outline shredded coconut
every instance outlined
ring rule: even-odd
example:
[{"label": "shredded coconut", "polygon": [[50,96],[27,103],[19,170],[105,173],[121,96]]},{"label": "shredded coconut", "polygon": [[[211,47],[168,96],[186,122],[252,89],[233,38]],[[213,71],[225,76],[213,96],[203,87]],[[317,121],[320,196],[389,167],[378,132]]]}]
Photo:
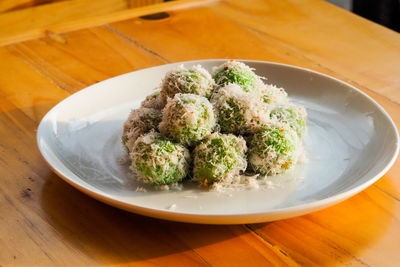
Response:
[{"label": "shredded coconut", "polygon": [[147,192],[147,190],[143,187],[140,186],[136,188],[136,192]]},{"label": "shredded coconut", "polygon": [[249,133],[253,133],[263,126],[271,123],[269,112],[270,112],[269,107],[263,100],[263,96],[254,92],[249,93],[244,91],[238,84],[229,84],[218,90],[218,92],[213,95],[211,101],[215,107],[218,120],[222,131],[227,132],[231,132],[239,134]]},{"label": "shredded coconut", "polygon": [[199,65],[194,66],[190,69],[186,69],[183,65],[181,65],[167,73],[162,83],[161,88],[161,94],[165,99],[169,98],[173,98],[175,94],[180,93],[190,93],[200,95],[208,98],[212,93],[214,89],[215,85],[214,81],[208,71]]},{"label": "shredded coconut", "polygon": [[[199,64],[187,69],[182,65],[168,72],[162,82],[161,89],[157,89],[141,103],[141,108],[132,111],[124,124],[122,141],[130,157],[118,159],[121,165],[131,160],[131,170],[137,173],[137,180],[150,184],[157,190],[182,190],[183,186],[179,181],[187,176],[191,162],[189,150],[193,148],[193,179],[213,191],[226,192],[246,190],[271,189],[284,186],[277,181],[268,178],[286,171],[299,162],[304,163],[309,161],[301,143],[306,135],[306,112],[304,108],[291,103],[284,89],[271,84],[264,84],[261,77],[255,74],[254,69],[240,62],[229,61],[213,69],[213,76]],[[257,175],[242,175],[246,171],[254,171]],[[177,204],[172,204],[166,208],[174,211]],[[146,192],[145,188],[139,186],[135,191]],[[192,198],[190,194],[184,198]],[[250,169],[246,170],[248,162]],[[157,133],[158,128],[162,134]],[[246,156],[247,146],[249,150]]]},{"label": "shredded coconut", "polygon": [[157,109],[159,110],[163,109],[166,103],[166,101],[165,97],[162,96],[160,92],[160,89],[156,89],[152,94],[146,97],[144,101],[142,101],[141,106],[141,107]]},{"label": "shredded coconut", "polygon": [[179,94],[181,93],[175,95],[173,99],[169,98],[167,104],[163,111],[163,119],[159,126],[159,128],[162,134],[175,140],[183,144],[190,146],[202,140],[207,135],[211,133],[215,126],[216,122],[212,105],[206,98],[198,95],[190,94]]}]

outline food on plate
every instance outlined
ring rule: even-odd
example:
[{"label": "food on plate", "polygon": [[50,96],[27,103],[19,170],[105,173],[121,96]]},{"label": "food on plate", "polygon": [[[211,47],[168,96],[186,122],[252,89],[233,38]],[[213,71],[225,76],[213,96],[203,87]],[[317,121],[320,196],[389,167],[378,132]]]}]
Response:
[{"label": "food on plate", "polygon": [[195,148],[193,153],[194,161],[193,173],[194,179],[197,179],[202,185],[209,185],[222,180],[227,177],[237,175],[245,170],[247,166],[246,153],[247,149],[245,140],[241,137],[230,134],[225,134],[215,133],[210,135],[209,135]]},{"label": "food on plate", "polygon": [[162,110],[164,107],[166,103],[166,99],[163,97],[162,96],[159,89],[158,89],[146,97],[144,101],[143,102],[142,100],[141,107],[158,109],[158,110]]},{"label": "food on plate", "polygon": [[157,128],[159,123],[160,123],[162,118],[162,114],[160,110],[155,109],[151,108],[138,108],[140,109],[135,109],[131,111],[128,117],[123,126],[123,131],[121,139],[124,146],[128,152],[130,151],[137,138],[142,135],[152,130]]},{"label": "food on plate", "polygon": [[248,157],[250,166],[253,171],[260,174],[269,175],[274,175],[282,173],[294,166],[298,158],[300,143],[296,131],[286,124],[271,124],[253,135],[249,144],[249,153]]},{"label": "food on plate", "polygon": [[217,85],[221,87],[231,83],[239,85],[246,92],[255,91],[258,87],[263,85],[261,78],[254,73],[253,69],[241,62],[236,61],[228,61],[217,67],[213,69],[212,77]]},{"label": "food on plate", "polygon": [[304,107],[302,106],[291,104],[281,105],[274,107],[270,113],[270,118],[275,121],[277,121],[281,123],[288,124],[291,128],[295,130],[299,138],[303,138],[306,134],[306,112]]},{"label": "food on plate", "polygon": [[211,100],[215,108],[221,132],[227,133],[240,134],[253,133],[263,125],[268,123],[270,121],[268,107],[264,102],[261,95],[253,92],[245,92],[239,84],[229,84],[219,89],[212,97]]},{"label": "food on plate", "polygon": [[167,104],[163,110],[163,119],[159,126],[160,131],[163,135],[184,145],[192,146],[203,139],[207,135],[211,133],[215,126],[216,122],[214,115],[213,107],[207,98],[193,94],[184,94],[178,93],[173,98],[169,98]]},{"label": "food on plate", "polygon": [[285,104],[289,103],[289,98],[288,100],[287,94],[283,88],[280,88],[273,85],[266,85],[259,87],[260,92],[263,98],[263,101],[268,104]]},{"label": "food on plate", "polygon": [[131,170],[137,174],[137,180],[149,185],[166,186],[180,182],[187,178],[211,189],[226,188],[232,185],[237,188],[246,183],[251,184],[253,188],[258,188],[256,179],[261,180],[268,176],[283,174],[295,165],[303,152],[302,143],[307,133],[306,120],[307,115],[304,107],[292,103],[284,89],[271,84],[263,84],[263,78],[257,75],[253,69],[243,63],[230,60],[214,68],[212,76],[200,65],[186,68],[182,65],[168,72],[164,78],[159,90],[155,91],[141,103],[141,108],[133,110],[124,124],[122,140],[131,161]]},{"label": "food on plate", "polygon": [[130,168],[135,171],[139,180],[147,184],[158,185],[166,185],[178,182],[187,176],[190,163],[190,155],[189,150],[182,145],[178,144],[163,137],[157,132],[152,131],[139,137],[135,142],[129,154],[132,163]]},{"label": "food on plate", "polygon": [[199,65],[194,66],[188,69],[181,65],[167,73],[162,82],[161,89],[161,96],[165,98],[173,98],[175,94],[180,93],[186,93],[195,94],[209,98],[215,88],[215,84],[209,72]]}]

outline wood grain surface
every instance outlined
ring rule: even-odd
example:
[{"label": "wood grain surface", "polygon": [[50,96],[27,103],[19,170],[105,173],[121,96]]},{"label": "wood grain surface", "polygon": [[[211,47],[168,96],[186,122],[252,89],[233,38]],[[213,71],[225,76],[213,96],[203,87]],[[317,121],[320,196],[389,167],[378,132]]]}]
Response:
[{"label": "wood grain surface", "polygon": [[182,0],[133,8],[129,8],[129,3],[125,0],[71,0],[37,7],[0,14],[0,45],[6,45],[14,43],[56,34],[100,25],[141,16],[148,14],[185,8],[201,5],[217,1],[215,0]]},{"label": "wood grain surface", "polygon": [[[333,207],[296,218],[261,224],[228,226],[199,225],[170,222],[144,217],[119,210],[94,200],[68,185],[54,174],[41,159],[35,141],[36,129],[41,119],[50,108],[71,94],[93,83],[124,73],[148,67],[177,61],[212,58],[236,58],[274,61],[305,67],[331,75],[356,86],[372,97],[387,110],[397,125],[400,125],[400,35],[319,0],[246,1],[207,2],[173,11],[166,6],[170,17],[159,20],[147,20],[134,17],[105,17],[93,24],[86,24],[48,35],[0,47],[0,266],[86,266],[101,265],[124,266],[385,266],[398,266],[400,259],[400,164],[399,159],[383,178],[359,194]],[[162,11],[162,5],[157,5],[153,12]]]}]

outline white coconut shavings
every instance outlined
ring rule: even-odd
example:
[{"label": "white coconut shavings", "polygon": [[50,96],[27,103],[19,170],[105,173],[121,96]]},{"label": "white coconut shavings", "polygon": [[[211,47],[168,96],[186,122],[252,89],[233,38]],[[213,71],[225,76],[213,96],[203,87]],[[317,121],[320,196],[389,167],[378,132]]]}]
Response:
[{"label": "white coconut shavings", "polygon": [[137,187],[135,191],[138,192],[147,192],[147,191],[144,187],[140,186],[138,187]]}]

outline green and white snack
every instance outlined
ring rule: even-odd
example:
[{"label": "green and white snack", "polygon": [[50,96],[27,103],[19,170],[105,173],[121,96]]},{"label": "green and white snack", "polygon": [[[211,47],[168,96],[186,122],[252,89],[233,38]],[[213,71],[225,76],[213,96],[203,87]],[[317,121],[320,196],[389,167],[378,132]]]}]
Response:
[{"label": "green and white snack", "polygon": [[264,85],[259,87],[260,93],[263,97],[263,101],[268,104],[279,104],[284,105],[289,103],[289,98],[288,100],[287,94],[283,88],[280,88],[273,85]]},{"label": "green and white snack", "polygon": [[268,106],[263,101],[262,96],[253,92],[245,92],[238,84],[229,84],[219,89],[213,96],[211,100],[216,110],[218,123],[220,125],[221,131],[225,133],[242,134],[254,133],[257,129],[270,122]]},{"label": "green and white snack", "polygon": [[131,160],[131,169],[135,171],[139,180],[147,184],[158,185],[166,185],[178,182],[185,178],[187,176],[190,163],[190,154],[188,149],[181,145],[171,141],[163,137],[158,133],[153,131],[139,137],[134,144],[129,155]]},{"label": "green and white snack", "polygon": [[244,139],[231,134],[225,134],[215,133],[206,137],[195,149],[193,153],[194,161],[193,177],[198,180],[204,185],[209,185],[222,180],[230,176],[239,175],[239,173],[245,170],[247,166],[246,155],[247,147]]},{"label": "green and white snack", "polygon": [[128,153],[130,151],[137,138],[141,135],[146,133],[154,129],[157,129],[158,125],[161,121],[162,117],[162,114],[160,110],[149,108],[138,108],[140,109],[135,109],[131,111],[127,119],[124,124],[121,140]]},{"label": "green and white snack", "polygon": [[265,175],[274,175],[282,173],[294,166],[297,161],[299,154],[299,147],[301,144],[295,130],[291,128],[286,124],[272,124],[254,134],[249,145],[249,153],[248,158],[250,167],[254,172]]},{"label": "green and white snack", "polygon": [[206,135],[211,134],[215,126],[216,122],[212,105],[206,98],[198,95],[190,94],[179,94],[181,93],[175,95],[173,99],[169,98],[167,104],[163,111],[163,119],[159,126],[160,131],[163,135],[176,141],[184,145],[191,146],[202,140]]},{"label": "green and white snack", "polygon": [[218,86],[222,87],[229,84],[236,84],[240,86],[245,92],[249,92],[257,90],[257,88],[263,84],[260,77],[254,73],[253,69],[243,63],[236,61],[229,61],[213,69],[212,76]]},{"label": "green and white snack", "polygon": [[287,124],[293,129],[295,130],[299,138],[303,138],[306,134],[306,112],[304,107],[292,104],[285,105],[280,105],[275,107],[270,113],[270,118],[275,121],[282,123]]},{"label": "green and white snack", "polygon": [[271,84],[263,84],[263,78],[257,75],[252,68],[241,62],[231,60],[213,69],[212,75],[199,65],[187,69],[182,65],[170,71],[165,75],[159,90],[155,91],[142,102],[139,109],[132,110],[124,125],[122,136],[122,142],[129,156],[131,164],[130,169],[136,173],[139,181],[161,189],[172,188],[187,177],[212,190],[221,191],[227,189],[239,190],[244,187],[254,189],[258,188],[268,176],[283,174],[304,158],[302,143],[307,133],[306,120],[307,115],[304,107],[291,103],[284,89]]},{"label": "green and white snack", "polygon": [[159,89],[146,97],[145,100],[142,101],[141,106],[141,107],[158,109],[159,110],[163,109],[166,103],[166,99],[163,97],[162,96]]},{"label": "green and white snack", "polygon": [[162,83],[161,88],[161,96],[165,98],[173,98],[175,94],[180,93],[187,93],[199,95],[204,97],[209,98],[215,88],[215,84],[209,72],[199,65],[194,66],[191,68],[187,69],[182,65],[173,70],[167,73]]}]

